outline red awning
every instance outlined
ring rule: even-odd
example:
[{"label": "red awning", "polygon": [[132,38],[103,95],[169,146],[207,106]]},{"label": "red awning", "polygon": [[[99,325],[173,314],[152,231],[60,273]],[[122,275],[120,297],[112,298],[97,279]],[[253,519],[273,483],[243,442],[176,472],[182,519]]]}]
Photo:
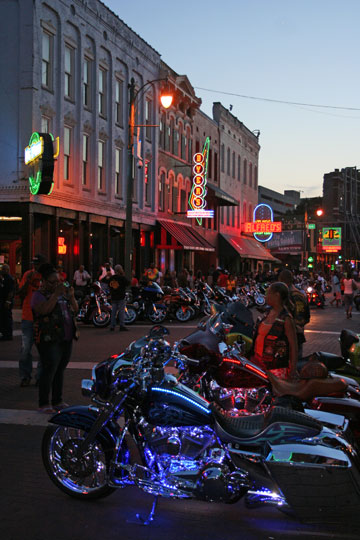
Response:
[{"label": "red awning", "polygon": [[241,257],[246,258],[255,259],[264,261],[277,262],[281,262],[273,256],[266,248],[253,238],[232,236],[231,235],[221,234],[221,235],[237,252]]},{"label": "red awning", "polygon": [[211,252],[215,251],[214,247],[209,243],[192,227],[183,223],[177,223],[169,221],[163,220],[158,220],[159,224],[169,233],[173,236],[178,243],[186,250],[201,251],[206,251]]}]

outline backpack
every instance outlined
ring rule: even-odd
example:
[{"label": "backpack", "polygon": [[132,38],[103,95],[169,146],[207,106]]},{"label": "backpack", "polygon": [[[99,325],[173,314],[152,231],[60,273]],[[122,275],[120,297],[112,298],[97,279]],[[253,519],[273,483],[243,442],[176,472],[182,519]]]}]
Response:
[{"label": "backpack", "polygon": [[297,291],[290,291],[290,298],[294,305],[294,309],[292,313],[296,324],[302,327],[309,323],[310,319],[310,309],[308,303],[307,297],[300,291],[296,290]]}]

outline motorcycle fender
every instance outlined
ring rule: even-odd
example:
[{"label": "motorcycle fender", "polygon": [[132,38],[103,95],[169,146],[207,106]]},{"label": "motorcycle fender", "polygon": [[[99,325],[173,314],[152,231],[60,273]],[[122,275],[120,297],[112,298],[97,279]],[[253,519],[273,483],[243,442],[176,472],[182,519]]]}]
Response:
[{"label": "motorcycle fender", "polygon": [[345,397],[346,398],[328,397],[316,397],[312,402],[312,406],[317,409],[322,411],[333,412],[336,414],[340,413],[348,418],[352,417],[355,419],[360,419],[360,401],[353,399]]},{"label": "motorcycle fender", "polygon": [[343,415],[338,414],[315,409],[316,410],[310,409],[304,409],[305,414],[319,421],[324,424],[333,429],[337,429],[346,430],[348,422]]},{"label": "motorcycle fender", "polygon": [[[87,406],[72,406],[60,411],[52,417],[50,418],[49,422],[53,424],[69,427],[81,429],[88,432],[96,420],[98,414]],[[107,449],[111,448],[111,449],[115,448],[116,442],[120,429],[118,425],[114,422],[110,422],[105,426],[103,427],[99,434],[99,440]]]},{"label": "motorcycle fender", "polygon": [[[343,443],[343,448],[331,448],[325,445],[317,444],[292,443],[290,444],[269,444],[269,451],[265,459],[266,463],[272,463],[276,465],[282,464],[288,466],[294,465],[302,467],[308,467],[319,463],[322,468],[352,468],[352,463],[347,453],[347,449]],[[338,447],[342,445],[338,444]]]}]

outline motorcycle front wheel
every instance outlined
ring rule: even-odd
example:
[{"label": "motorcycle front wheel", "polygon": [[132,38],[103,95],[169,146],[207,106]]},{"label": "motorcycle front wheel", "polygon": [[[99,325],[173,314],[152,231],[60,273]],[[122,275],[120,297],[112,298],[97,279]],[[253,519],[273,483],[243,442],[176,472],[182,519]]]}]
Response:
[{"label": "motorcycle front wheel", "polygon": [[167,315],[167,309],[164,307],[155,307],[155,309],[150,311],[148,315],[149,320],[154,323],[160,323],[164,321]]},{"label": "motorcycle front wheel", "polygon": [[191,309],[187,307],[183,309],[184,308],[180,307],[176,310],[175,315],[177,320],[181,322],[186,322],[190,320],[192,316],[193,313]]},{"label": "motorcycle front wheel", "polygon": [[108,311],[101,310],[100,314],[97,312],[95,312],[92,318],[92,322],[95,327],[105,327],[109,325],[111,317],[111,313],[112,312]]},{"label": "motorcycle front wheel", "polygon": [[125,324],[129,325],[134,323],[136,321],[137,317],[137,313],[134,307],[126,306],[125,309],[125,316],[124,320]]},{"label": "motorcycle front wheel", "polygon": [[46,428],[42,443],[42,458],[47,474],[56,486],[68,495],[80,499],[96,499],[108,496],[116,489],[107,485],[107,472],[108,464],[105,450],[100,442],[96,440],[86,452],[78,458],[76,455],[78,446],[85,437],[86,432],[77,428],[53,425]]}]

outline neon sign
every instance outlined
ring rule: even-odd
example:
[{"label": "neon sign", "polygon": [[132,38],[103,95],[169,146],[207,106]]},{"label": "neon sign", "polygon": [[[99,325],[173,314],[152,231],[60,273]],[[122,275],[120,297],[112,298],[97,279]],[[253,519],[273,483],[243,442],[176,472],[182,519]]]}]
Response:
[{"label": "neon sign", "polygon": [[265,242],[270,241],[272,237],[274,232],[281,232],[282,228],[282,222],[273,222],[273,209],[268,205],[263,203],[258,205],[254,208],[253,215],[253,223],[245,223],[245,232],[253,232],[254,238],[260,242]]},{"label": "neon sign", "polygon": [[322,242],[323,250],[327,252],[336,252],[341,250],[341,227],[335,227],[327,228],[322,227]]},{"label": "neon sign", "polygon": [[24,152],[24,160],[25,164],[30,166],[32,170],[29,176],[29,187],[31,194],[51,194],[53,187],[53,181],[54,159],[58,156],[59,150],[59,138],[56,138],[57,149],[54,153],[54,138],[52,134],[34,132],[31,136],[29,143]]},{"label": "neon sign", "polygon": [[58,237],[58,250],[57,250],[59,255],[61,254],[63,255],[67,253],[67,246],[65,243],[65,238],[63,237]]},{"label": "neon sign", "polygon": [[190,210],[187,211],[187,218],[196,218],[200,226],[203,218],[214,218],[214,210],[206,210],[206,204],[205,197],[207,193],[206,187],[207,177],[208,157],[210,141],[210,137],[207,137],[201,154],[200,152],[194,154],[193,159],[194,163],[193,170],[194,175],[193,180],[193,184],[189,198],[189,204]]}]

